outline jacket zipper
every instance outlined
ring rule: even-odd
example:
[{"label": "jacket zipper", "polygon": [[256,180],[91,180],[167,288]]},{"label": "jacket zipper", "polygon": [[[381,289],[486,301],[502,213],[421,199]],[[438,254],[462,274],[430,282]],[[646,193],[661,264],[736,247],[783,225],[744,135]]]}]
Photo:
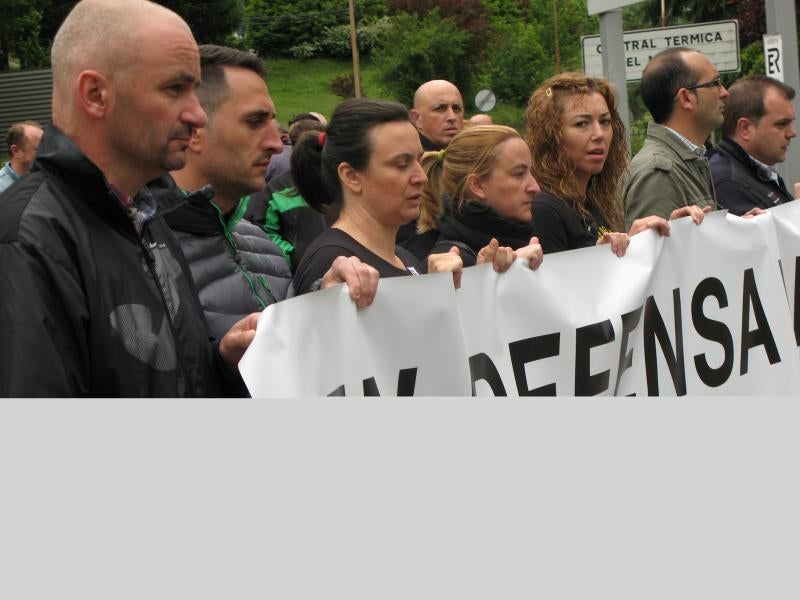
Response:
[{"label": "jacket zipper", "polygon": [[156,267],[155,260],[151,251],[158,246],[158,242],[151,242],[147,240],[146,233],[149,229],[151,218],[143,223],[140,243],[149,271],[155,282],[161,296],[163,309],[167,317],[173,341],[173,346],[175,350],[177,382],[178,390],[177,397],[186,397],[185,370],[182,363],[182,359],[178,350],[178,341],[176,337],[176,329],[172,314],[171,314],[160,276]]},{"label": "jacket zipper", "polygon": [[[257,290],[257,285],[253,280],[252,276],[241,264],[241,258],[238,254],[235,240],[226,223],[219,207],[211,200],[212,205],[216,210],[219,222],[222,227],[229,251],[236,267],[248,283],[252,293],[257,300],[262,310],[268,305],[261,297]],[[257,279],[274,304],[278,301],[272,292],[264,276],[259,274]],[[239,212],[235,215],[231,219],[231,225],[234,225],[239,219],[235,218]]]}]

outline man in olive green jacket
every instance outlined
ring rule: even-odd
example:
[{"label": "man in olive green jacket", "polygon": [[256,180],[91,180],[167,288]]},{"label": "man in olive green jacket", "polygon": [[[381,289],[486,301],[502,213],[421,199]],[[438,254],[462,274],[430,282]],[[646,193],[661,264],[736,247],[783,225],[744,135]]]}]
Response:
[{"label": "man in olive green jacket", "polygon": [[714,65],[700,52],[686,48],[669,48],[653,57],[643,72],[641,84],[642,97],[655,122],[649,124],[645,144],[629,165],[623,182],[624,212],[627,229],[635,219],[656,214],[668,219],[674,210],[684,206],[695,205],[717,209],[715,195],[704,144],[711,132],[722,124],[724,117],[724,100],[728,94]]}]

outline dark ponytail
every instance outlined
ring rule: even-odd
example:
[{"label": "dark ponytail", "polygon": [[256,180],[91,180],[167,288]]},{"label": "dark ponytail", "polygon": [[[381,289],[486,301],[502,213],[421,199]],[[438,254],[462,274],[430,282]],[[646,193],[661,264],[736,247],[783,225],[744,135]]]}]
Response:
[{"label": "dark ponytail", "polygon": [[315,209],[325,213],[330,206],[341,204],[343,196],[338,174],[338,166],[343,162],[360,171],[367,166],[371,153],[369,134],[373,127],[380,124],[401,121],[411,122],[408,109],[400,103],[382,100],[360,99],[349,99],[338,105],[333,114],[324,137],[316,132],[307,132],[302,135],[293,149],[291,160],[292,178],[301,196]]}]

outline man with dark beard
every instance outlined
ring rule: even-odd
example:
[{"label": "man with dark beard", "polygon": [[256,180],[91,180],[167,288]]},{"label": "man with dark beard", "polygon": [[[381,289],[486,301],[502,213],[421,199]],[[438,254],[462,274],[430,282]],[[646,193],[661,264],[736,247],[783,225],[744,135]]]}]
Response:
[{"label": "man with dark beard", "polygon": [[[233,324],[246,315],[290,296],[292,277],[285,255],[263,229],[244,219],[250,194],[263,188],[264,174],[272,156],[283,150],[275,118],[275,108],[264,80],[264,65],[255,55],[232,48],[213,45],[200,46],[201,82],[196,92],[209,122],[192,133],[185,166],[172,174],[189,201],[164,217],[178,237],[191,270],[212,338],[220,339]],[[347,281],[351,295],[363,305],[368,289],[371,298],[377,284],[377,272],[354,257],[335,259],[320,283],[323,288]],[[156,194],[160,198],[163,191],[162,187]],[[174,193],[167,187],[166,194]]]}]

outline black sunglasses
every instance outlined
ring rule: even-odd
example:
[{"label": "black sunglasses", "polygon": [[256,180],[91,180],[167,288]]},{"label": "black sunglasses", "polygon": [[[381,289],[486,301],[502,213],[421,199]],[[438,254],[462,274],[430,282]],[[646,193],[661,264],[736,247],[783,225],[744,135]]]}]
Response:
[{"label": "black sunglasses", "polygon": [[720,76],[715,79],[704,83],[699,83],[683,87],[684,89],[691,90],[702,88],[721,87],[722,85]]}]

